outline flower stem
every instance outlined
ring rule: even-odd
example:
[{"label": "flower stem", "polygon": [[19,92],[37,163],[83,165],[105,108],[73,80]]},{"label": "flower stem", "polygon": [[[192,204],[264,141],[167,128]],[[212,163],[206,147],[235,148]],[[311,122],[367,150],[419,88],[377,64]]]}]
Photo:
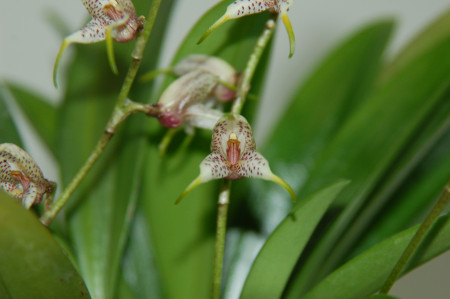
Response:
[{"label": "flower stem", "polygon": [[45,225],[49,225],[68,200],[103,152],[105,148],[116,131],[118,126],[130,115],[134,113],[141,112],[149,113],[152,107],[131,101],[127,99],[128,95],[137,73],[143,56],[144,50],[151,32],[160,6],[162,0],[153,0],[146,23],[142,32],[138,34],[132,54],[132,61],[120,92],[114,109],[106,127],[96,146],[91,154],[84,164],[69,184],[48,210],[45,211],[40,220]]},{"label": "flower stem", "polygon": [[381,294],[387,294],[405,267],[407,263],[426,235],[431,227],[450,201],[450,180],[446,185],[438,200],[429,213],[424,221],[418,229],[405,250],[397,263],[390,274],[380,291]]},{"label": "flower stem", "polygon": [[275,20],[276,16],[272,14],[272,16],[266,23],[264,30],[260,36],[247,63],[247,65],[239,82],[237,88],[237,96],[234,102],[232,107],[231,112],[236,114],[240,114],[242,110],[246,100],[247,94],[250,89],[250,84],[254,74],[257,66],[266,47],[270,39],[274,32],[275,26]]},{"label": "flower stem", "polygon": [[217,225],[216,230],[215,251],[213,273],[212,298],[215,299],[220,299],[221,284],[225,243],[226,232],[227,216],[230,194],[230,181],[226,179],[223,182],[219,196],[218,203]]}]

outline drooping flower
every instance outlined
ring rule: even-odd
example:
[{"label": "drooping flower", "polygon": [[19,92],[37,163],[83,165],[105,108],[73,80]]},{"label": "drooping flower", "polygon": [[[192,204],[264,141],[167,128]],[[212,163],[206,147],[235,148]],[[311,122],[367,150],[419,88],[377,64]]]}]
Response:
[{"label": "drooping flower", "polygon": [[222,115],[220,111],[212,109],[206,106],[206,103],[210,98],[211,93],[218,83],[219,78],[206,70],[199,69],[188,73],[178,78],[168,86],[161,96],[157,104],[158,109],[157,118],[164,127],[171,128],[177,127],[184,123],[195,127],[211,129],[217,121]]},{"label": "drooping flower", "polygon": [[4,143],[0,145],[0,187],[13,197],[20,201],[23,206],[28,209],[33,205],[40,203],[45,194],[52,194],[56,187],[57,184],[44,178],[42,171],[30,155],[18,146],[10,143]]},{"label": "drooping flower", "polygon": [[212,94],[216,100],[225,102],[230,101],[235,98],[235,87],[239,74],[229,63],[222,59],[217,57],[201,54],[191,54],[179,61],[172,67],[149,72],[141,77],[141,81],[149,81],[161,73],[168,74],[172,74],[176,76],[182,76],[194,71],[203,70],[217,76],[219,80],[214,89]]},{"label": "drooping flower", "polygon": [[220,79],[214,90],[214,97],[220,101],[229,101],[235,98],[235,92],[229,88],[230,86],[234,87],[236,85],[238,74],[234,68],[229,63],[222,59],[212,56],[200,54],[191,54],[179,62],[173,67],[172,71],[175,75],[180,76],[199,69],[207,71],[215,75]]},{"label": "drooping flower", "polygon": [[256,146],[250,125],[243,116],[234,114],[225,114],[216,124],[213,131],[211,146],[211,153],[200,163],[200,175],[189,185],[176,202],[177,205],[187,194],[200,184],[211,180],[224,178],[234,180],[245,177],[250,178],[258,178],[272,181],[280,185],[288,191],[293,201],[297,201],[294,191],[284,180],[272,173],[268,162],[261,154],[256,151]]},{"label": "drooping flower", "polygon": [[113,72],[117,74],[117,68],[114,59],[112,38],[118,42],[128,42],[134,38],[140,22],[138,20],[133,3],[129,0],[82,0],[83,4],[92,18],[85,27],[71,34],[64,39],[59,51],[54,65],[53,78],[55,86],[57,86],[57,72],[62,55],[66,47],[73,43],[78,43],[87,44],[100,42],[106,39],[107,45],[108,58]]},{"label": "drooping flower", "polygon": [[294,0],[269,0],[265,1],[257,0],[237,0],[229,5],[225,14],[220,18],[203,34],[198,43],[200,43],[208,36],[220,26],[228,20],[240,18],[244,16],[263,12],[264,11],[269,11],[278,14],[282,19],[288,33],[290,44],[290,51],[289,58],[293,55],[295,48],[295,37],[291,23],[288,17],[287,12],[293,3]]}]

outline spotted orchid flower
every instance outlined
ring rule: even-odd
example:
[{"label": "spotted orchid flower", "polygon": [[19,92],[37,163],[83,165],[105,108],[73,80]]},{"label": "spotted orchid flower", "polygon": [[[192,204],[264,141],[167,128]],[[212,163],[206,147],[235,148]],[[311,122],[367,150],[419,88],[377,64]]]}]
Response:
[{"label": "spotted orchid flower", "polygon": [[137,17],[133,3],[129,0],[82,0],[83,4],[92,18],[85,27],[71,34],[64,39],[57,56],[54,66],[53,75],[54,84],[57,88],[57,72],[62,55],[67,46],[73,43],[87,44],[100,42],[106,39],[107,45],[107,50],[109,62],[114,73],[118,72],[114,58],[112,40],[113,39],[119,42],[128,42],[134,38],[139,26],[140,22]]},{"label": "spotted orchid flower", "polygon": [[243,116],[234,114],[225,114],[216,124],[213,131],[211,146],[211,153],[200,163],[200,175],[189,185],[176,202],[177,204],[191,191],[200,184],[211,180],[224,178],[234,180],[245,177],[252,178],[258,178],[272,181],[280,185],[288,191],[293,201],[297,201],[294,191],[284,180],[272,173],[268,162],[261,154],[256,151],[256,147],[251,128],[248,122]]},{"label": "spotted orchid flower", "polygon": [[203,34],[198,43],[201,43],[208,36],[220,26],[228,20],[240,18],[244,16],[264,12],[262,11],[267,11],[278,14],[281,18],[286,28],[289,37],[290,45],[290,49],[289,58],[293,55],[295,48],[295,37],[291,23],[288,17],[287,12],[293,3],[294,0],[266,0],[268,1],[260,0],[238,0],[229,5],[224,15],[220,18]]},{"label": "spotted orchid flower", "polygon": [[8,143],[0,144],[0,187],[13,197],[20,201],[23,206],[28,209],[33,205],[40,203],[45,194],[49,194],[51,196],[56,187],[55,183],[45,179],[41,170],[31,156],[21,148],[13,144]]},{"label": "spotted orchid flower", "polygon": [[175,80],[163,93],[160,98],[157,105],[157,115],[155,115],[163,126],[169,128],[174,128],[179,126],[183,123],[200,128],[212,129],[217,120],[222,116],[222,112],[209,108],[207,103],[210,99],[212,93],[218,83],[219,78],[211,73],[202,69],[189,72]]}]

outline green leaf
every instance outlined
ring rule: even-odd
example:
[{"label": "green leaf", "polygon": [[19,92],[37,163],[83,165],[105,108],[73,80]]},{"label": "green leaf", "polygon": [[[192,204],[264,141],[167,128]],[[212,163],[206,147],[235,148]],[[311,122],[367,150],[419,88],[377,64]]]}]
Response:
[{"label": "green leaf", "polygon": [[7,196],[4,192],[0,192],[0,298],[90,298],[89,293],[83,281],[54,239],[50,233],[37,219],[35,215],[25,209],[13,199]]},{"label": "green leaf", "polygon": [[332,52],[301,87],[277,125],[263,150],[269,161],[282,157],[283,163],[301,163],[309,170],[314,166],[317,154],[323,150],[352,112],[366,100],[380,65],[380,58],[392,31],[393,21],[384,21],[367,26],[350,37]]},{"label": "green leaf", "polygon": [[450,35],[450,9],[445,10],[441,16],[434,21],[423,30],[406,45],[402,49],[393,60],[383,71],[380,77],[380,82],[386,82],[390,77],[409,63],[422,55],[438,44],[447,39]]},{"label": "green leaf", "polygon": [[27,90],[21,86],[9,83],[8,87],[14,99],[31,123],[37,132],[44,141],[49,149],[54,150],[56,145],[57,129],[57,122],[58,112],[57,108],[46,101],[41,97],[32,92]]},{"label": "green leaf", "polygon": [[271,234],[256,258],[248,275],[240,298],[280,298],[295,264],[307,243],[314,230],[329,206],[336,197],[339,192],[350,182],[347,181],[340,181],[331,185],[322,188],[300,202],[300,203],[278,226],[272,234]]},{"label": "green leaf", "polygon": [[13,143],[21,147],[22,147],[22,142],[19,133],[13,120],[11,116],[11,112],[8,108],[8,101],[13,103],[13,96],[7,86],[0,80],[0,143]]},{"label": "green leaf", "polygon": [[[400,233],[366,251],[350,261],[335,271],[302,298],[308,299],[311,298],[343,298],[347,299],[364,297],[376,292],[382,285],[418,228],[417,226]],[[435,224],[417,251],[404,274],[430,259],[444,252],[450,248],[450,218],[448,215],[440,218]]]}]

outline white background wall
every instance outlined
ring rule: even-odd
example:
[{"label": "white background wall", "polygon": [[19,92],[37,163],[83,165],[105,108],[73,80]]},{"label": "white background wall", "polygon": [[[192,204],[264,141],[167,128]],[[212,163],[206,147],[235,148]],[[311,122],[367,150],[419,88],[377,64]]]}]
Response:
[{"label": "white background wall", "polygon": [[[284,107],[279,102],[278,94],[292,93],[297,87],[295,81],[279,82],[274,74],[282,74],[289,77],[298,78],[297,82],[306,77],[316,63],[329,51],[331,46],[362,24],[384,17],[394,17],[398,23],[396,31],[388,50],[389,56],[394,53],[421,28],[444,10],[450,8],[450,0],[297,0],[289,13],[296,36],[296,53],[291,59],[287,59],[288,47],[288,39],[284,28],[279,26],[275,39],[274,59],[262,100],[265,105],[255,127],[257,141],[263,138],[263,132],[267,130]],[[0,0],[0,79],[11,79],[23,83],[42,94],[51,101],[57,101],[61,91],[53,88],[52,81],[52,69],[55,57],[62,40],[46,19],[47,14],[58,13],[73,31],[81,27],[87,15],[79,0]],[[450,269],[450,253],[415,272],[397,283],[393,293],[403,298],[448,298],[450,291],[448,280]],[[169,29],[161,66],[167,65],[178,44],[198,17],[217,2],[212,0],[179,0]],[[63,60],[68,61],[70,56],[66,52]],[[268,105],[270,101],[277,104]]]}]

